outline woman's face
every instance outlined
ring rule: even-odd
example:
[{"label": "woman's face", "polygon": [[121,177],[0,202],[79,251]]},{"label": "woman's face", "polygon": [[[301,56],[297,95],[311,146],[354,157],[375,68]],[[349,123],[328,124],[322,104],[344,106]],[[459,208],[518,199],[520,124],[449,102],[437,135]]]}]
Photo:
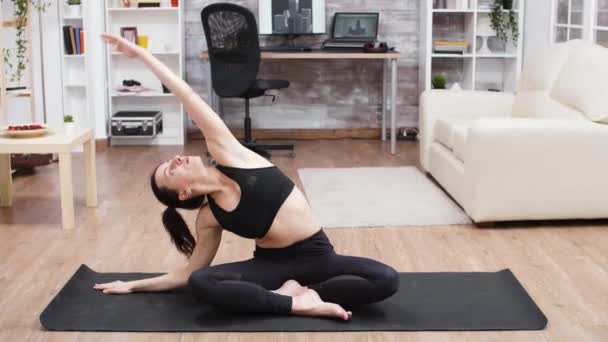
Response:
[{"label": "woman's face", "polygon": [[181,201],[190,198],[192,195],[191,190],[194,184],[206,170],[201,158],[197,156],[182,156],[176,155],[176,156],[160,164],[156,171],[156,182],[159,187],[163,187],[178,192]]}]

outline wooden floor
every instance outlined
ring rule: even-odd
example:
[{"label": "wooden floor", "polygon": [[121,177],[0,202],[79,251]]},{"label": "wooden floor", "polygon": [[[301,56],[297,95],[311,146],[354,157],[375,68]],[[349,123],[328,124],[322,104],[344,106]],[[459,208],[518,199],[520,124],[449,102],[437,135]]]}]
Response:
[{"label": "wooden floor", "polygon": [[[115,147],[98,153],[99,208],[85,208],[82,156],[77,154],[74,161],[74,185],[76,201],[76,230],[61,231],[57,164],[39,168],[36,175],[16,178],[14,208],[0,210],[0,341],[269,341],[528,341],[608,341],[608,225],[604,222],[575,222],[502,224],[492,228],[479,228],[471,226],[419,227],[383,227],[371,229],[331,229],[326,231],[338,252],[376,258],[402,271],[491,271],[510,268],[548,317],[549,323],[545,331],[525,332],[479,332],[261,333],[257,334],[225,333],[177,334],[61,332],[46,332],[38,321],[39,314],[81,263],[100,272],[165,272],[183,263],[185,259],[173,249],[160,221],[162,207],[154,199],[149,187],[149,173],[158,162],[175,154],[203,154],[203,142],[197,140],[185,147]],[[304,167],[394,166],[417,165],[417,144],[399,141],[397,157],[388,155],[388,145],[375,140],[330,140],[296,142],[297,157],[293,159],[278,155],[272,160],[298,182],[297,169]],[[227,233],[214,264],[249,258],[253,249],[253,243]]]}]

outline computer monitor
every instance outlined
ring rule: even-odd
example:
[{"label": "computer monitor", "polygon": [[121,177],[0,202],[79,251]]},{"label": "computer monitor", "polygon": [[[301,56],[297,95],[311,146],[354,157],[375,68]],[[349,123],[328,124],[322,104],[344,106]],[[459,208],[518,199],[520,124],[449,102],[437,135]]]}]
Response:
[{"label": "computer monitor", "polygon": [[377,37],[379,13],[336,13],[334,16],[332,39],[339,39],[366,40],[373,41]]},{"label": "computer monitor", "polygon": [[325,0],[259,0],[259,34],[290,35],[325,34]]}]

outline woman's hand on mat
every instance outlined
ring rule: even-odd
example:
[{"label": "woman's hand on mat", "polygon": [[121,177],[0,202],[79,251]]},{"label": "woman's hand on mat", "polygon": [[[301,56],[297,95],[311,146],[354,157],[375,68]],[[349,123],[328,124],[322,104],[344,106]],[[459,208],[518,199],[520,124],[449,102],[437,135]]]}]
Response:
[{"label": "woman's hand on mat", "polygon": [[129,58],[133,58],[137,57],[142,54],[145,50],[141,47],[127,40],[122,37],[104,33],[101,36],[105,42],[113,46],[115,50],[122,53]]},{"label": "woman's hand on mat", "polygon": [[117,281],[101,284],[94,284],[94,289],[102,291],[105,294],[127,294],[133,292],[132,286],[129,282]]}]

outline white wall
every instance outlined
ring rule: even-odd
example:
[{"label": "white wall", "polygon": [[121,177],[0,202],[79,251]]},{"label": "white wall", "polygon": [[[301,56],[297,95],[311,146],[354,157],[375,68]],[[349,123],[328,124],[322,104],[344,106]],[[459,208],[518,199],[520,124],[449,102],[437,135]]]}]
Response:
[{"label": "white wall", "polygon": [[526,3],[524,35],[524,59],[523,64],[525,69],[526,54],[532,49],[548,44],[550,37],[551,4],[551,0],[527,0]]}]

